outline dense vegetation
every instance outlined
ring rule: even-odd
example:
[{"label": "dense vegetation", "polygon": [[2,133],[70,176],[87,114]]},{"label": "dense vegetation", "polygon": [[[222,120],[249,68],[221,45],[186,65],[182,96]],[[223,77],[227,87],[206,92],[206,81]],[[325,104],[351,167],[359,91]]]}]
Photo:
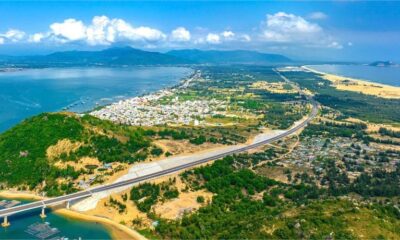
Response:
[{"label": "dense vegetation", "polygon": [[169,181],[158,184],[146,183],[141,184],[132,188],[130,192],[130,200],[134,201],[139,210],[143,212],[148,212],[152,209],[150,208],[159,201],[162,200],[177,198],[179,195],[179,191],[173,185],[176,180],[171,178]]},{"label": "dense vegetation", "polygon": [[[200,145],[207,142],[218,144],[216,143],[230,145],[239,143],[243,143],[248,139],[244,136],[243,136],[237,132],[237,129],[233,129],[229,127],[209,127],[205,128],[193,127],[187,127],[183,126],[181,127],[160,127],[153,129],[148,129],[144,131],[144,135],[157,139],[187,140],[191,143],[196,145]],[[249,127],[247,133],[253,130]]]},{"label": "dense vegetation", "polygon": [[99,66],[99,64],[106,66],[116,66],[139,65],[176,64],[189,64],[194,62],[188,59],[184,59],[170,55],[157,52],[153,52],[145,51],[128,47],[115,47],[113,48],[106,49],[99,51],[71,51],[57,52],[47,55],[25,56],[0,56],[0,63],[4,63],[7,65],[13,65],[19,67],[67,67],[76,66],[80,67],[85,66]]},{"label": "dense vegetation", "polygon": [[[382,237],[381,235],[391,236],[400,234],[398,230],[400,226],[400,214],[392,205],[380,206],[372,203],[358,206],[347,200],[341,200],[335,197],[345,193],[334,189],[334,182],[340,181],[344,187],[345,183],[334,169],[327,167],[327,171],[334,172],[327,175],[332,183],[328,188],[320,188],[310,182],[307,176],[301,177],[302,181],[298,184],[283,184],[259,175],[253,172],[238,166],[237,161],[242,162],[246,159],[252,161],[253,154],[239,156],[227,157],[208,166],[199,168],[183,173],[182,177],[194,190],[204,188],[215,194],[211,203],[192,214],[186,215],[181,220],[171,221],[160,218],[155,233],[163,238],[174,239],[200,239],[207,238],[240,239],[244,238],[259,239],[296,239],[300,238],[311,239],[322,239],[333,237],[340,239],[354,239],[358,236],[349,229],[358,227],[352,218],[362,218],[362,221],[369,221],[375,217],[373,226],[379,230],[370,233],[369,237]],[[370,182],[372,175],[362,176],[352,184],[347,186],[349,192],[356,192],[366,197],[375,196],[382,196],[389,197],[399,193],[388,190],[399,183],[397,178],[393,180],[394,174],[386,173],[377,178],[387,179],[374,183]],[[386,191],[377,192],[373,190],[376,185],[376,190],[391,181]]]},{"label": "dense vegetation", "polygon": [[388,171],[380,169],[375,169],[370,172],[362,172],[361,175],[352,181],[350,181],[347,175],[342,169],[338,168],[333,160],[327,159],[324,168],[325,173],[323,178],[320,181],[321,185],[327,186],[327,193],[334,196],[346,195],[350,193],[356,193],[361,196],[366,197],[396,197],[400,196],[400,164],[397,165],[395,171]]},{"label": "dense vegetation", "polygon": [[316,93],[315,100],[324,105],[338,110],[346,116],[353,117],[377,123],[396,123],[400,122],[400,100],[398,99],[387,99],[350,91],[346,91],[338,90],[330,85],[330,81],[322,79],[320,75],[309,72],[285,72],[284,75],[293,81],[299,84],[302,88],[306,88]]},{"label": "dense vegetation", "polygon": [[[400,141],[389,139],[382,139],[371,136],[366,132],[367,125],[363,123],[342,123],[328,122],[319,122],[318,124],[312,123],[301,133],[301,137],[314,136],[323,136],[332,138],[337,137],[357,138],[367,144],[371,142],[379,143],[383,144],[400,145]],[[379,133],[384,136],[395,137],[397,136],[397,132],[385,129],[386,128],[380,128]]]},{"label": "dense vegetation", "polygon": [[[258,66],[220,66],[216,67],[211,66],[200,68],[204,74],[210,80],[203,82],[194,88],[200,95],[211,96],[216,99],[229,98],[229,107],[242,107],[253,113],[264,115],[264,118],[257,125],[266,126],[273,128],[284,129],[289,127],[296,121],[300,119],[307,114],[308,110],[304,102],[304,97],[297,93],[274,93],[269,91],[251,88],[250,85],[256,81],[264,81],[270,83],[283,82],[282,78],[276,73],[272,67]],[[236,94],[230,94],[226,97],[220,90],[230,90],[237,91]],[[210,89],[219,89],[220,91],[215,91]]]},{"label": "dense vegetation", "polygon": [[1,163],[0,176],[0,181],[8,184],[14,186],[21,184],[29,184],[32,189],[47,177],[52,177],[58,175],[58,170],[50,165],[46,157],[46,149],[50,146],[56,144],[58,140],[67,138],[73,141],[80,141],[83,137],[83,127],[76,118],[57,114],[43,114],[29,119],[0,135],[0,159]]},{"label": "dense vegetation", "polygon": [[[133,162],[143,160],[147,157],[150,144],[150,140],[143,134],[143,130],[130,129],[87,116],[81,118],[71,114],[49,114],[45,113],[31,118],[24,121],[20,124],[0,135],[0,182],[8,186],[16,186],[20,187],[26,185],[29,189],[33,189],[44,181],[46,182],[46,186],[44,190],[50,195],[58,195],[64,192],[69,192],[77,190],[70,184],[58,184],[56,179],[61,178],[73,180],[85,171],[76,171],[71,167],[61,169],[54,166],[54,161],[75,161],[84,156],[94,157],[98,158],[101,162]],[[59,141],[67,139],[72,143],[81,143],[80,147],[76,150],[71,152],[65,152],[54,158],[47,157],[47,149],[51,146],[56,145]],[[122,137],[126,141],[121,141]]]},{"label": "dense vegetation", "polygon": [[366,136],[364,130],[368,127],[362,123],[343,123],[325,122],[321,122],[317,124],[310,124],[304,130],[301,134],[303,137],[308,136],[312,136],[321,135],[332,138],[335,137],[357,137],[362,138]]},{"label": "dense vegetation", "polygon": [[[276,94],[249,88],[252,82],[257,81],[279,82],[283,80],[270,67],[250,66],[214,67],[198,67],[204,74],[206,81],[194,85],[180,96],[183,99],[210,97],[217,99],[229,100],[229,104],[233,111],[240,109],[265,117],[253,120],[243,119],[236,120],[239,124],[234,126],[186,127],[161,127],[144,129],[118,125],[89,116],[78,117],[72,114],[42,114],[26,120],[20,124],[0,135],[0,182],[5,185],[32,189],[42,186],[46,186],[44,190],[50,195],[57,195],[67,192],[76,191],[75,187],[67,182],[77,179],[80,175],[94,169],[78,170],[71,167],[61,168],[55,167],[54,163],[60,161],[66,163],[70,161],[77,161],[83,157],[93,157],[104,163],[119,162],[131,163],[144,160],[150,155],[159,156],[165,152],[161,149],[151,145],[151,139],[158,139],[187,140],[192,144],[199,145],[207,142],[225,144],[231,144],[244,143],[249,135],[259,131],[259,127],[265,125],[274,128],[287,128],[306,113],[307,109],[302,105],[291,105],[303,98],[297,94]],[[52,157],[47,156],[47,150],[65,138],[79,147]],[[229,89],[236,90],[243,87],[241,94],[221,94],[220,90]],[[106,50],[106,54],[117,54],[121,51],[132,51],[129,49]],[[66,181],[62,184],[58,181],[60,178]],[[212,116],[216,119],[221,116]]]},{"label": "dense vegetation", "polygon": [[0,56],[0,64],[11,65],[22,67],[45,67],[96,66],[100,64],[104,66],[150,65],[171,65],[201,63],[212,63],[216,64],[237,63],[253,63],[257,62],[263,64],[274,64],[292,61],[286,57],[278,54],[269,54],[252,51],[243,51],[239,50],[231,51],[212,51],[190,50],[178,50],[165,53],[145,51],[128,47],[114,47],[99,51],[74,51],[56,52],[48,55],[26,56]]},{"label": "dense vegetation", "polygon": [[379,132],[379,134],[383,136],[387,136],[396,138],[400,138],[400,131],[396,131],[381,127],[378,132]]},{"label": "dense vegetation", "polygon": [[[371,162],[385,162],[398,156],[398,151],[388,150],[368,154],[356,144],[351,144],[355,155],[344,155],[344,166],[337,163],[334,156],[330,158],[322,158],[315,160],[321,163],[320,167],[315,167],[312,174],[306,172],[298,173],[293,177],[288,169],[287,173],[290,184],[286,184],[272,180],[248,170],[252,166],[266,160],[265,166],[276,167],[276,156],[287,151],[269,148],[265,151],[252,154],[241,154],[225,158],[210,165],[185,172],[181,176],[191,190],[206,189],[215,194],[211,203],[195,212],[175,221],[160,219],[155,231],[159,237],[172,239],[177,238],[193,239],[208,238],[300,239],[356,239],[362,234],[370,238],[384,239],[400,237],[400,213],[396,207],[400,193],[400,164],[395,165],[394,169],[370,168],[367,172],[361,164],[355,168],[362,173],[350,180],[346,170],[353,170],[350,159],[362,156]],[[367,124],[333,121],[319,121],[308,125],[301,135],[301,139],[313,137],[322,137],[327,140],[324,145],[330,144],[330,140],[337,138],[356,139],[359,143],[380,142],[389,140],[376,139],[367,134]],[[378,134],[396,138],[396,132],[386,129],[380,129]],[[252,103],[248,106],[259,109],[259,103]],[[364,227],[359,224],[369,225]]]}]

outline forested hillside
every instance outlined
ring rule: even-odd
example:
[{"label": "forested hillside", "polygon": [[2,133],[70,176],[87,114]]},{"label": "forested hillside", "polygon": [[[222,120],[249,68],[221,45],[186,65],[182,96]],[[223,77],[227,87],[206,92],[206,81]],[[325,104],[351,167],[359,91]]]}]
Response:
[{"label": "forested hillside", "polygon": [[[130,163],[143,160],[150,154],[151,141],[143,135],[143,130],[134,130],[116,125],[87,116],[79,117],[74,114],[65,114],[61,113],[53,114],[44,113],[26,120],[11,129],[0,135],[0,182],[9,187],[17,186],[32,189],[45,182],[47,187],[59,187],[55,180],[60,178],[75,179],[80,175],[86,173],[85,170],[77,170],[71,167],[61,168],[53,164],[57,162],[65,163],[72,162],[77,162],[80,158],[87,157],[95,158],[102,163],[115,162],[123,162]],[[48,152],[51,146],[54,150],[60,142],[68,145],[56,154]],[[64,190],[71,190],[72,186],[63,186]]]}]

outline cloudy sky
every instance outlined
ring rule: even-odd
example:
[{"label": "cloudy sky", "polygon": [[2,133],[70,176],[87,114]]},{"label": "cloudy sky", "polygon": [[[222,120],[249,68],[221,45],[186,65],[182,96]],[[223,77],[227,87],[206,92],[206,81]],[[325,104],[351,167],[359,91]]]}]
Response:
[{"label": "cloudy sky", "polygon": [[55,51],[76,49],[95,50],[115,46],[128,46],[155,51],[166,51],[172,49],[194,48],[203,49],[243,49],[284,54],[295,59],[360,61],[383,60],[400,60],[400,2],[366,2],[350,1],[316,2],[280,1],[254,2],[202,1],[198,2],[182,1],[141,2],[137,1],[102,1],[98,2],[72,1],[67,2],[51,1],[20,1],[14,2],[0,1],[0,54],[9,54],[13,55],[47,53]]}]

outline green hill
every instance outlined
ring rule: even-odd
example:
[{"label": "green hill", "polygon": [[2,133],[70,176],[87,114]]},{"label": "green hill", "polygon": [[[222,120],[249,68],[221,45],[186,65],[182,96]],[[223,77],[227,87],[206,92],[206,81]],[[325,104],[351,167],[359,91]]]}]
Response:
[{"label": "green hill", "polygon": [[57,52],[47,55],[25,56],[0,56],[0,64],[11,65],[18,67],[50,67],[91,66],[115,66],[156,65],[169,65],[192,64],[246,64],[250,63],[259,64],[268,64],[287,63],[292,61],[283,55],[262,53],[254,51],[237,50],[231,51],[205,51],[193,49],[185,50],[176,50],[165,53],[145,51],[129,47],[115,47],[99,51],[71,51]]},{"label": "green hill", "polygon": [[71,51],[57,52],[47,55],[13,57],[7,56],[0,56],[0,62],[8,64],[13,64],[19,66],[41,67],[52,66],[56,66],[60,67],[67,66],[121,66],[144,65],[170,65],[192,63],[191,61],[177,57],[157,52],[145,51],[128,47],[116,47],[98,51]]},{"label": "green hill", "polygon": [[[123,162],[130,163],[146,159],[150,149],[150,140],[143,135],[143,131],[120,126],[88,116],[80,117],[73,114],[66,114],[62,113],[52,114],[44,113],[26,120],[0,135],[0,182],[7,187],[20,187],[24,186],[30,189],[41,188],[44,180],[49,191],[53,191],[52,195],[56,195],[73,190],[71,186],[58,186],[57,179],[75,179],[86,171],[77,171],[70,167],[60,168],[56,166],[54,162],[74,162],[83,157],[97,158],[101,163],[114,162]],[[49,157],[47,151],[49,147],[54,146],[62,139],[78,146],[73,150],[63,152],[55,156]]]},{"label": "green hill", "polygon": [[77,51],[57,52],[43,57],[43,60],[54,63],[86,64],[90,64],[119,65],[146,65],[169,64],[176,64],[189,63],[187,60],[181,59],[178,57],[168,55],[157,52],[153,52],[145,51],[128,47],[123,47],[119,48],[111,48],[100,51]]}]

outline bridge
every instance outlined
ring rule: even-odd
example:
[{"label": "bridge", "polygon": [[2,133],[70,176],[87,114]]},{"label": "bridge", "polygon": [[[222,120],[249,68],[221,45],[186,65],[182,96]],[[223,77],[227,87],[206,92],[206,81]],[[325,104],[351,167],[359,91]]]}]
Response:
[{"label": "bridge", "polygon": [[[45,212],[46,207],[49,207],[62,204],[65,204],[68,209],[71,201],[77,200],[92,196],[93,194],[124,186],[128,186],[148,180],[167,175],[202,164],[222,158],[229,155],[245,152],[252,149],[275,142],[297,132],[304,127],[318,115],[318,104],[312,97],[305,95],[312,105],[312,109],[311,112],[305,120],[289,129],[277,135],[259,142],[248,145],[232,150],[221,153],[177,166],[142,176],[111,184],[103,185],[86,190],[66,195],[29,203],[5,209],[0,210],[0,217],[4,218],[2,226],[6,227],[10,225],[8,221],[8,216],[35,209],[42,209],[40,216],[43,218],[46,217]],[[277,73],[284,81],[290,82],[278,72]]]}]

